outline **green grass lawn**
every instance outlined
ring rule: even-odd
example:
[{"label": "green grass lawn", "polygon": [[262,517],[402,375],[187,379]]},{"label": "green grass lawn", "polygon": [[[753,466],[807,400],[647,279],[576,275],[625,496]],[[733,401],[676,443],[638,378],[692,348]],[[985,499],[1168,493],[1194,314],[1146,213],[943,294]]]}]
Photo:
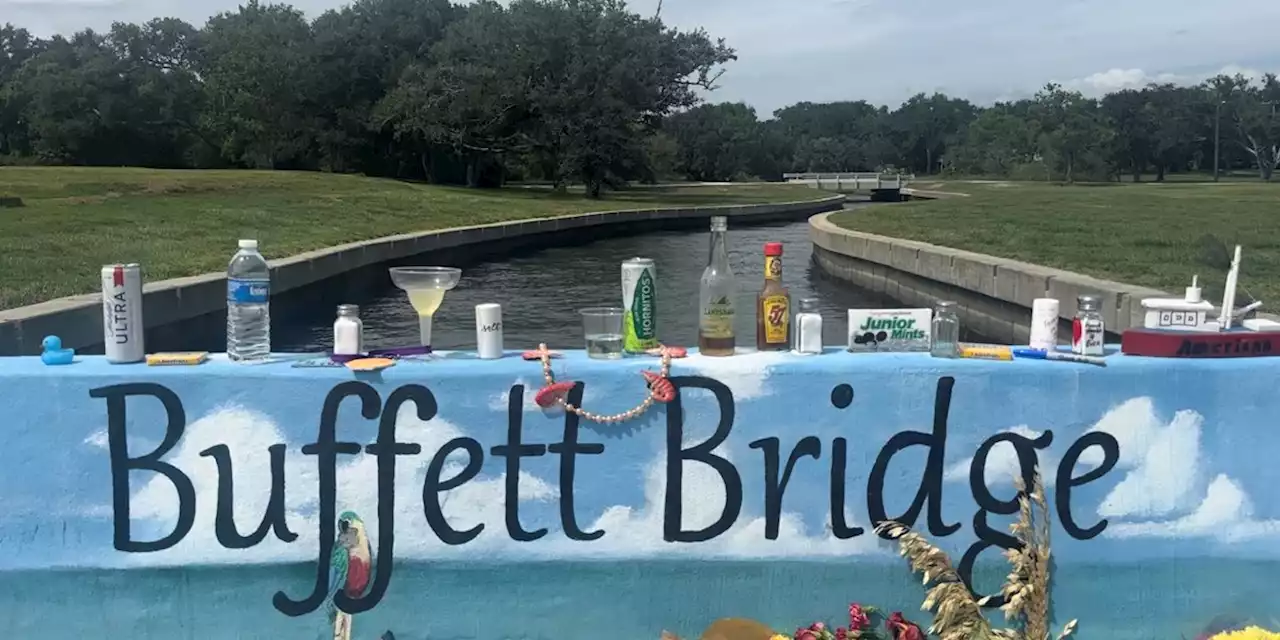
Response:
[{"label": "green grass lawn", "polygon": [[781,185],[707,186],[632,189],[610,193],[602,200],[592,201],[577,193],[557,196],[541,188],[474,190],[334,174],[258,171],[165,171],[125,168],[48,168],[0,167],[0,196],[22,197],[25,207],[0,208],[0,310],[98,289],[98,268],[114,262],[141,262],[149,281],[223,270],[240,237],[256,237],[268,259],[360,240],[410,232],[521,219],[623,209],[815,200],[821,194],[803,187]]},{"label": "green grass lawn", "polygon": [[1225,272],[1221,251],[1212,249],[1211,235],[1230,249],[1237,243],[1244,247],[1239,291],[1268,302],[1263,311],[1280,312],[1280,184],[1233,180],[1220,183],[1057,185],[1042,183],[987,181],[934,181],[919,178],[910,186],[920,189],[964,193],[968,196],[849,211],[832,216],[833,222],[850,229],[915,240],[1066,269],[1106,279],[1154,287],[1179,294],[1197,273],[1210,301],[1220,299]]}]

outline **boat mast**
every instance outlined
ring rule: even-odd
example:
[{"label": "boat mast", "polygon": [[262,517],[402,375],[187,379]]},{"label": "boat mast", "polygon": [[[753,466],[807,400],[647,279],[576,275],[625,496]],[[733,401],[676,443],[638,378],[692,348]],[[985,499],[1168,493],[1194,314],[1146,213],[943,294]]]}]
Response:
[{"label": "boat mast", "polygon": [[1241,259],[1241,245],[1236,245],[1232,262],[1226,278],[1222,304],[1219,317],[1219,330],[1224,331],[1230,329],[1232,325],[1234,309],[1234,304]]}]

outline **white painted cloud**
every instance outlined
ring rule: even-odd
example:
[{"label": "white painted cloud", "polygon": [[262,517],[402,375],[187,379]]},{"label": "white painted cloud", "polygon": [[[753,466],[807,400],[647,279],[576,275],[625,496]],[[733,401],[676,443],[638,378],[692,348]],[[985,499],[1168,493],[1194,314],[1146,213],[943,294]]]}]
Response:
[{"label": "white painted cloud", "polygon": [[[1105,517],[1150,518],[1185,512],[1194,507],[1198,489],[1203,490],[1205,478],[1201,469],[1200,438],[1203,418],[1195,411],[1179,411],[1167,425],[1157,415],[1151,398],[1142,397],[1132,399],[1108,411],[1090,431],[1106,432],[1119,442],[1120,457],[1115,470],[1126,472],[1124,477],[1103,500],[1098,509],[1098,514]],[[1086,451],[1079,460],[1086,466],[1096,467],[1102,463],[1102,453],[1096,446]]]},{"label": "white painted cloud", "polygon": [[[161,552],[126,555],[130,563],[151,565],[272,562],[309,559],[315,556],[318,507],[315,457],[301,455],[298,447],[291,447],[285,461],[287,523],[299,538],[287,544],[270,535],[260,544],[245,550],[224,550],[214,536],[217,487],[216,465],[198,453],[213,445],[226,444],[230,450],[234,480],[235,520],[242,535],[253,530],[263,517],[269,499],[270,471],[267,447],[286,441],[275,424],[266,415],[234,406],[215,411],[190,425],[178,447],[165,460],[185,471],[195,484],[196,512],[193,530],[177,545]],[[480,476],[443,496],[442,509],[447,520],[459,530],[483,523],[486,529],[473,543],[453,548],[440,544],[422,518],[421,495],[427,461],[448,441],[463,432],[440,418],[425,422],[417,419],[411,404],[399,411],[397,432],[399,440],[423,447],[414,464],[401,457],[396,468],[396,556],[423,557],[482,551],[506,541],[503,516],[504,474],[493,477]],[[353,510],[362,516],[372,536],[377,536],[376,495],[376,457],[365,454],[338,458],[336,511]],[[177,494],[168,480],[159,476],[145,483],[130,499],[134,525],[149,524],[162,533],[171,530],[177,514]],[[543,479],[521,472],[521,501],[545,501],[557,498],[557,491]],[[459,454],[450,457],[442,477],[450,477],[462,469],[465,459]]]},{"label": "white painted cloud", "polygon": [[1224,474],[1219,474],[1210,483],[1203,499],[1197,508],[1186,516],[1165,521],[1111,524],[1105,532],[1109,535],[1120,538],[1152,537],[1159,538],[1192,537],[1209,537],[1225,542],[1232,542],[1280,535],[1280,520],[1255,520],[1253,506],[1248,496],[1238,483]]},{"label": "white painted cloud", "polygon": [[736,401],[750,400],[769,395],[773,392],[768,388],[767,383],[772,368],[790,358],[800,357],[784,352],[769,352],[748,351],[740,352],[731,358],[703,356],[691,353],[689,357],[673,361],[671,376],[681,375],[684,370],[691,369],[698,374],[711,377],[725,384],[731,390]]},{"label": "white painted cloud", "polygon": [[[1205,537],[1227,542],[1280,535],[1280,520],[1255,520],[1253,506],[1241,483],[1223,473],[1210,478],[1201,448],[1203,417],[1195,411],[1178,411],[1167,423],[1160,418],[1150,397],[1135,397],[1109,410],[1089,431],[1105,432],[1117,439],[1120,455],[1113,474],[1124,474],[1098,505],[1097,514],[1111,520],[1105,535],[1121,538],[1184,538]],[[992,448],[985,470],[989,484],[1011,479],[1020,471],[1014,447],[1003,442]],[[943,478],[950,482],[967,481],[972,456],[948,467]],[[1103,462],[1102,452],[1095,446],[1084,451],[1078,463],[1081,468],[1095,468]],[[1056,469],[1061,457],[1046,451],[1039,452],[1041,469]],[[1024,425],[1007,430],[1031,438],[1042,433]],[[1053,473],[1042,477],[1047,484],[1053,481]]]},{"label": "white painted cloud", "polygon": [[524,378],[518,378],[513,381],[511,385],[505,388],[500,392],[489,395],[488,406],[490,410],[497,411],[506,411],[508,408],[511,386],[519,385],[523,385],[525,388],[523,399],[523,405],[526,411],[537,411],[539,408],[534,400],[538,387],[532,386],[530,382]]},{"label": "white painted cloud", "polygon": [[[1010,442],[1000,442],[992,447],[987,458],[985,468],[985,478],[989,487],[1000,483],[1012,484],[1014,480],[1022,472],[1015,447]],[[1048,450],[1037,450],[1038,466],[1045,486],[1051,486],[1056,475],[1053,471],[1057,466],[1057,456]],[[948,467],[943,475],[946,482],[967,482],[974,457],[971,456]],[[1018,425],[1005,431],[1029,438],[1036,438],[1042,435],[1044,431],[1037,431],[1025,425]]]},{"label": "white painted cloud", "polygon": [[[1140,396],[1111,409],[1091,430],[1109,433],[1119,442],[1120,458],[1116,468],[1127,473],[1099,504],[1098,515],[1112,519],[1105,535],[1121,538],[1153,537],[1158,538],[1206,537],[1228,542],[1280,534],[1280,521],[1255,519],[1252,503],[1240,483],[1225,474],[1218,474],[1209,481],[1201,446],[1203,418],[1196,411],[1178,411],[1167,424],[1160,419],[1150,398]],[[1096,466],[1102,463],[1101,452],[1092,447],[1081,456],[1081,466]]]}]

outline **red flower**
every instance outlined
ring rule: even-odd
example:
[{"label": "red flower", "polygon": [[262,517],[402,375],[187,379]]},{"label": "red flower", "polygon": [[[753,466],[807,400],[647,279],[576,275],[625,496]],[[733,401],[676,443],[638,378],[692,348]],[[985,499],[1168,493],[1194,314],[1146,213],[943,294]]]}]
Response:
[{"label": "red flower", "polygon": [[795,640],[820,640],[818,634],[811,629],[799,628],[796,631],[794,636]]},{"label": "red flower", "polygon": [[925,636],[922,629],[917,625],[905,619],[901,612],[893,612],[886,621],[885,625],[891,636],[894,640],[925,640]]},{"label": "red flower", "polygon": [[843,627],[837,627],[835,634],[835,640],[848,640],[848,634],[847,630]]},{"label": "red flower", "polygon": [[811,630],[817,632],[822,632],[825,628],[825,624],[820,621],[816,621],[808,628]]},{"label": "red flower", "polygon": [[859,631],[869,629],[871,625],[869,617],[858,602],[849,604],[849,629],[853,631]]}]

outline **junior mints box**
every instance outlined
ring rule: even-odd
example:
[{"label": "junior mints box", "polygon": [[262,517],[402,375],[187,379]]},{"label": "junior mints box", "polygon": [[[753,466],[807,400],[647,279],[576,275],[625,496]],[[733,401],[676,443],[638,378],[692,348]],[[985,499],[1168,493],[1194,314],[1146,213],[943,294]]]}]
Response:
[{"label": "junior mints box", "polygon": [[848,309],[848,350],[855,352],[887,351],[891,352],[928,351],[930,347],[932,309]]}]

